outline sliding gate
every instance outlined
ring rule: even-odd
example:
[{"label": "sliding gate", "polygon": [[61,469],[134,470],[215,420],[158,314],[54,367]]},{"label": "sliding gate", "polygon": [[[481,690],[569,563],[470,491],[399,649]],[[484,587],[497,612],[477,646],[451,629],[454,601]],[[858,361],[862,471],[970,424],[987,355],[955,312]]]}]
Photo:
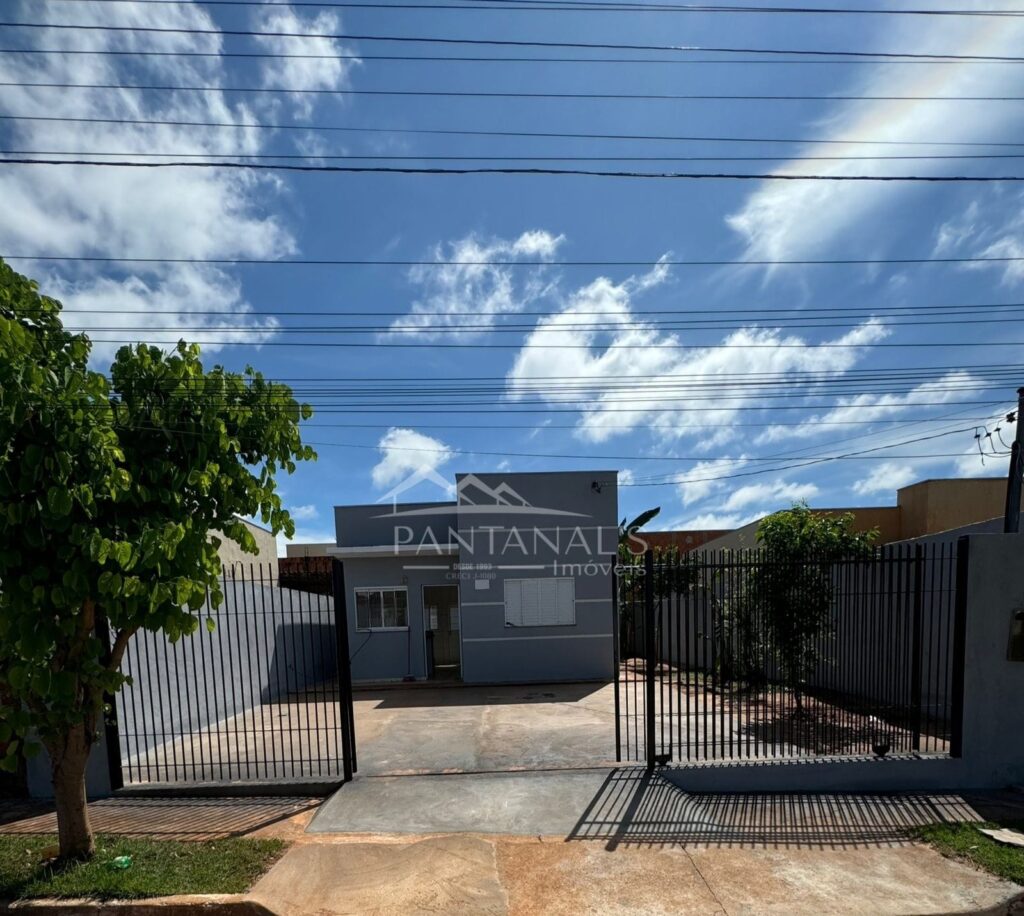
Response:
[{"label": "sliding gate", "polygon": [[618,758],[656,764],[718,760],[922,754],[961,754],[967,540],[955,543],[886,546],[864,557],[836,559],[774,557],[764,549],[704,551],[656,556],[650,551],[618,573],[619,657],[616,686],[616,730]]},{"label": "sliding gate", "polygon": [[236,564],[223,570],[221,583],[224,599],[218,608],[208,605],[197,613],[201,624],[195,633],[171,644],[163,633],[138,632],[131,638],[121,669],[131,679],[117,695],[106,733],[113,787],[267,782],[305,786],[350,780],[356,765],[349,656],[341,564],[334,560],[333,580],[326,578],[320,591],[281,587],[275,565]]}]

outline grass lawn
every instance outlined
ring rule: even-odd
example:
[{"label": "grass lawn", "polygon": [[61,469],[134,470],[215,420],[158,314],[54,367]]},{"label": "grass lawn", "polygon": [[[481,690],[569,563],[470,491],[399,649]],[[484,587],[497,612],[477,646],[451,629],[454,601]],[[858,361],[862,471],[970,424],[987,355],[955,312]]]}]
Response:
[{"label": "grass lawn", "polygon": [[[61,869],[42,864],[43,852],[56,844],[56,835],[0,835],[0,901],[34,897],[85,897],[101,899],[128,899],[179,894],[238,893],[245,891],[275,860],[287,844],[277,839],[234,838],[203,842],[183,842],[131,839],[111,836],[97,836],[97,853],[93,860]],[[111,861],[120,856],[130,856],[133,863],[127,868],[117,868]]]},{"label": "grass lawn", "polygon": [[932,845],[944,855],[965,860],[999,877],[1024,885],[1024,848],[1001,844],[980,832],[978,826],[989,828],[1007,827],[1024,832],[1024,821],[1007,821],[1001,824],[987,823],[977,825],[960,823],[950,824],[936,824],[916,829],[914,835]]}]

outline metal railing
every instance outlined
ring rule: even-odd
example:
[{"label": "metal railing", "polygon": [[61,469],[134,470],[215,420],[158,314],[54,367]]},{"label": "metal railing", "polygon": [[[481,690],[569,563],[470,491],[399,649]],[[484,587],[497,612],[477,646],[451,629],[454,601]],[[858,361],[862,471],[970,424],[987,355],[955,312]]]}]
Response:
[{"label": "metal railing", "polygon": [[[354,741],[344,604],[336,604],[336,597],[279,587],[272,565],[236,565],[223,571],[221,582],[224,599],[218,608],[208,605],[196,613],[201,624],[194,634],[171,643],[163,633],[138,632],[129,643],[121,669],[131,679],[116,697],[114,720],[108,724],[108,750],[123,785],[247,782],[336,782],[351,778],[354,767]],[[213,623],[212,631],[203,623],[208,617]]]},{"label": "metal railing", "polygon": [[649,762],[916,754],[961,754],[964,616],[963,588],[968,542],[884,546],[866,556],[845,558],[777,557],[766,550],[700,551],[657,558],[648,551],[642,563],[619,569],[617,587],[620,627],[616,691],[619,758]]}]

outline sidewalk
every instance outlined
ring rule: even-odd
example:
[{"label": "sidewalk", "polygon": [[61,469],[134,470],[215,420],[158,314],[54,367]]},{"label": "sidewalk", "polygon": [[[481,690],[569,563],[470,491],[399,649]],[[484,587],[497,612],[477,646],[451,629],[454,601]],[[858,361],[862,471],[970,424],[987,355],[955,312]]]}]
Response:
[{"label": "sidewalk", "polygon": [[[279,836],[294,843],[281,860],[234,906],[261,907],[280,916],[354,914],[361,916],[416,916],[420,914],[523,916],[715,914],[936,914],[1005,912],[1022,889],[942,856],[909,838],[908,829],[921,823],[1024,816],[1024,795],[1009,792],[980,795],[694,795],[642,770],[362,777],[338,791],[313,817],[318,800],[289,798],[109,799],[90,805],[97,830],[152,837],[209,838],[226,835]],[[1,831],[27,833],[52,831],[52,817],[30,802],[20,811],[6,804]]]}]

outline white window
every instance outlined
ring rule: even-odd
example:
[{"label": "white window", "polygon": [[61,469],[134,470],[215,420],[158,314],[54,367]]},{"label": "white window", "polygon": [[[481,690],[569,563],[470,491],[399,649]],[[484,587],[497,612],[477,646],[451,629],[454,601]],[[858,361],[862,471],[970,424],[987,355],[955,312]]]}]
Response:
[{"label": "white window", "polygon": [[505,624],[509,627],[559,626],[575,626],[574,578],[545,578],[541,579],[517,579],[505,580]]},{"label": "white window", "polygon": [[359,588],[355,590],[356,610],[356,630],[375,630],[406,629],[408,625],[407,592],[405,588],[390,589],[386,588]]}]

